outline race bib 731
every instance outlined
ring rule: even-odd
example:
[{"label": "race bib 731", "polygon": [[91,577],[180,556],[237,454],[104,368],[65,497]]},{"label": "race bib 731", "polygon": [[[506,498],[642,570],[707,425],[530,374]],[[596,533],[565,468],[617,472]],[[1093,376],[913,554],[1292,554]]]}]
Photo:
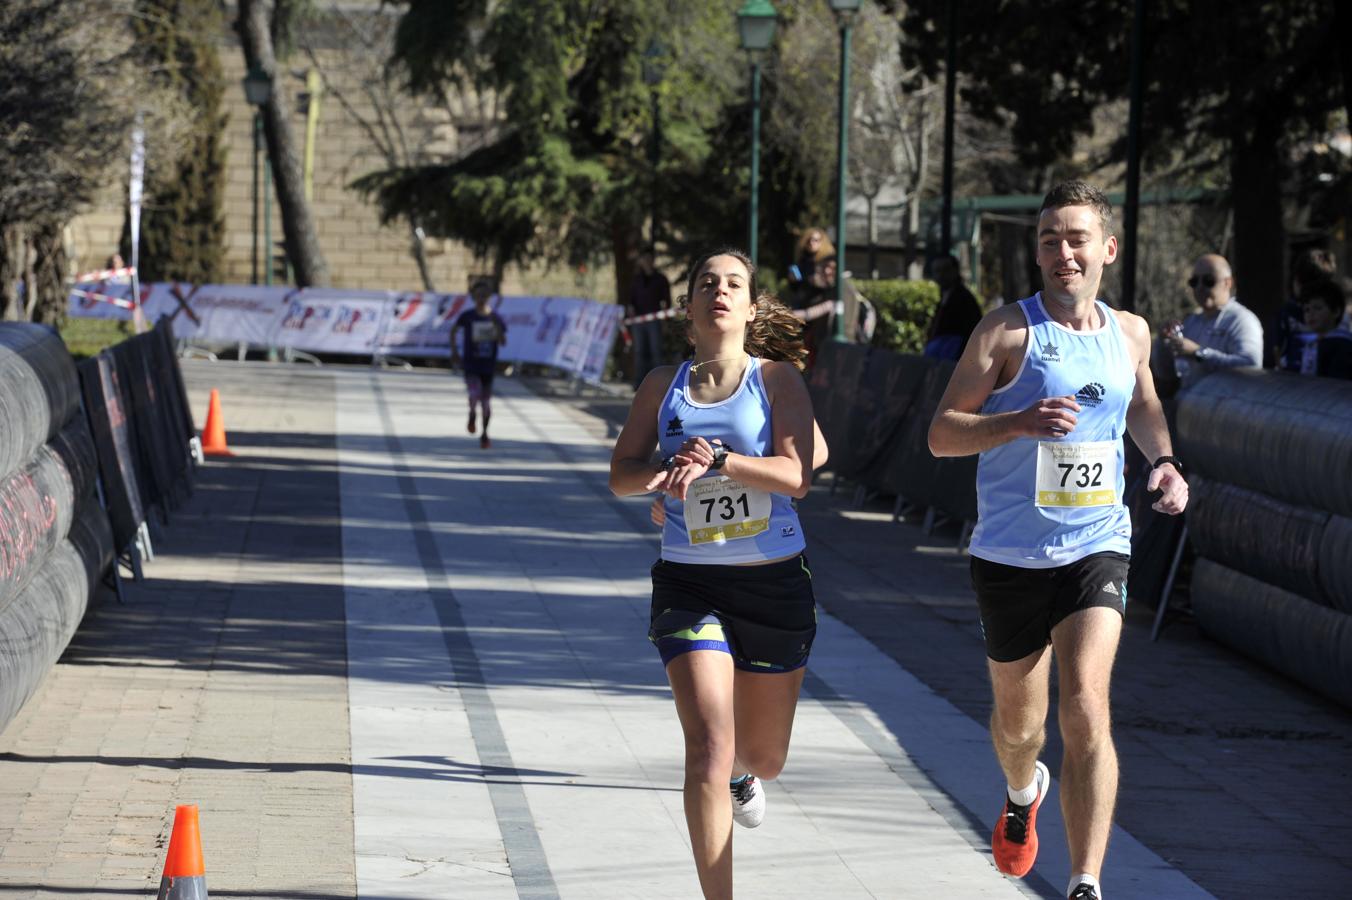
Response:
[{"label": "race bib 731", "polygon": [[771,511],[771,498],[768,492],[748,487],[725,476],[716,476],[697,480],[689,486],[684,504],[684,518],[691,545],[718,543],[752,537],[768,530]]}]

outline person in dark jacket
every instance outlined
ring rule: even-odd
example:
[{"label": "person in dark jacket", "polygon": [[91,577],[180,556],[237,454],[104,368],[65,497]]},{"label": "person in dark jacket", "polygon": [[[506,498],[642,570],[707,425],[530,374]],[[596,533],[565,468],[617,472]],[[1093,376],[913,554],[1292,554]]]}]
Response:
[{"label": "person in dark jacket", "polygon": [[930,278],[938,284],[941,294],[940,302],[932,321],[923,353],[927,356],[956,360],[960,358],[970,336],[982,318],[981,305],[963,281],[960,265],[956,256],[950,254],[935,258],[930,265]]}]

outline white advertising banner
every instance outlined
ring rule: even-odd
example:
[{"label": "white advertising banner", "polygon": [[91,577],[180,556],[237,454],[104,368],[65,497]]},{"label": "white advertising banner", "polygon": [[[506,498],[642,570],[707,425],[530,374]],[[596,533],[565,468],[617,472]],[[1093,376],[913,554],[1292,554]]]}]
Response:
[{"label": "white advertising banner", "polygon": [[396,356],[424,356],[443,357],[449,355],[451,325],[462,312],[472,307],[472,302],[467,294],[406,293],[395,296],[381,343],[381,353]]},{"label": "white advertising banner", "polygon": [[283,315],[276,332],[275,345],[311,352],[326,352],[374,355],[377,348],[385,315],[391,304],[391,295],[387,292],[339,291],[325,289],[306,289],[296,292],[287,298]]},{"label": "white advertising banner", "polygon": [[246,343],[263,346],[272,343],[285,306],[286,294],[280,294],[276,288],[244,285],[201,285],[156,283],[151,292],[151,299],[146,308],[151,320],[156,321],[166,315],[170,316],[176,338],[211,343]]},{"label": "white advertising banner", "polygon": [[[245,343],[256,346],[290,347],[307,352],[400,357],[449,357],[452,324],[472,303],[467,294],[409,293],[239,285],[194,285],[182,283],[158,283],[141,286],[141,301],[149,321],[170,317],[175,338],[210,344]],[[492,298],[492,306],[507,324],[507,339],[498,356],[503,361],[549,365],[595,382],[601,379],[622,315],[622,307],[576,298],[509,296]],[[75,317],[130,319],[130,285],[108,282],[76,284],[68,299],[68,313]]]}]

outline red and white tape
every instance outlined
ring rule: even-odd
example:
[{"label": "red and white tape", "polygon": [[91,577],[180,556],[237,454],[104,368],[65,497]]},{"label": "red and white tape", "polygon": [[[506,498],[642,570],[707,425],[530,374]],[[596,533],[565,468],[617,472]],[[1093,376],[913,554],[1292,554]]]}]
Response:
[{"label": "red and white tape", "polygon": [[[801,310],[792,310],[793,315],[804,320],[810,321],[830,314],[835,306],[835,300],[826,300]],[[672,308],[653,313],[626,318],[622,321],[625,326],[684,316],[684,311],[677,308]]]},{"label": "red and white tape", "polygon": [[124,278],[129,278],[136,273],[135,268],[128,266],[124,267],[93,271],[77,275],[74,280],[77,283],[84,283],[110,280]]},{"label": "red and white tape", "polygon": [[131,301],[121,298],[117,298],[91,291],[88,291],[76,288],[71,290],[71,294],[81,297],[99,302],[105,302],[126,309],[133,309],[134,305]]},{"label": "red and white tape", "polygon": [[637,324],[671,318],[684,317],[684,310],[677,308],[669,308],[653,313],[639,315],[623,319],[621,324],[628,325]]}]

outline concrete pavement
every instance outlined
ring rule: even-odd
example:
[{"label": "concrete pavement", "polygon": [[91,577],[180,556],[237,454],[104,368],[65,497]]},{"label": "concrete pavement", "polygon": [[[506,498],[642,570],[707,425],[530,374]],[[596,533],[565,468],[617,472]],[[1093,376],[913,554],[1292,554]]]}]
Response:
[{"label": "concrete pavement", "polygon": [[[207,388],[221,387],[235,459],[208,465],[125,607],[106,600],[91,613],[71,649],[0,741],[0,897],[147,896],[155,891],[174,802],[200,803],[208,886],[215,896],[321,898],[698,897],[681,810],[681,739],[657,656],[646,641],[647,567],[657,552],[643,500],[615,501],[604,486],[610,439],[624,401],[551,395],[560,384],[499,379],[491,451],[464,434],[464,391],[443,373],[192,363],[185,366],[200,422]],[[1027,881],[1007,880],[991,867],[987,842],[1001,787],[984,726],[988,703],[979,638],[961,558],[943,533],[928,537],[820,485],[802,506],[823,620],[785,774],[770,787],[766,825],[736,834],[738,894],[748,897],[1057,897],[1068,875],[1058,809],[1044,806],[1040,865]],[[1352,730],[1347,714],[1173,625],[1155,646],[1142,641],[1141,613],[1133,613],[1118,672],[1116,707],[1125,786],[1105,884],[1108,897],[1281,897],[1347,881],[1349,866],[1340,800],[1350,797],[1345,766]],[[1055,774],[1060,752],[1054,737],[1047,757]]]}]

